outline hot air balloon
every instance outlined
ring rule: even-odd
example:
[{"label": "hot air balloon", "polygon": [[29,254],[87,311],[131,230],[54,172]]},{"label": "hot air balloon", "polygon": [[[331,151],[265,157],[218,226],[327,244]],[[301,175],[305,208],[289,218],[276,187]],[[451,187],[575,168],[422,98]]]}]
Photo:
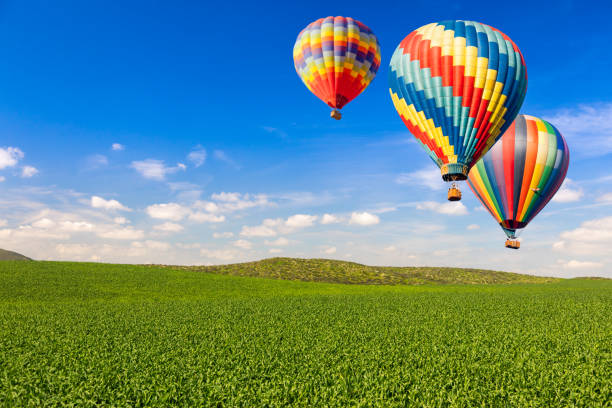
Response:
[{"label": "hot air balloon", "polygon": [[517,238],[517,230],[524,228],[542,209],[551,199],[560,187],[566,175],[569,163],[569,152],[567,144],[560,132],[547,121],[528,115],[519,115],[502,137],[478,163],[470,171],[468,181],[469,186],[484,206],[498,222],[507,235],[506,247],[517,249],[521,246]]},{"label": "hot air balloon", "polygon": [[516,116],[524,100],[527,86],[526,66],[521,52],[511,39],[497,29],[477,22],[457,20],[450,20],[426,25],[412,32],[397,47],[390,62],[389,89],[395,107],[406,126],[440,168],[443,180],[452,183],[447,197],[451,202],[461,199],[461,194],[454,181],[466,179],[470,168],[483,156],[510,125]]},{"label": "hot air balloon", "polygon": [[331,117],[338,120],[342,118],[339,110],[361,93],[369,84],[373,80],[380,65],[380,48],[376,37],[369,28],[362,23],[349,17],[326,17],[312,22],[300,32],[295,43],[293,52],[295,68],[298,74],[308,89],[324,102],[332,108]]}]

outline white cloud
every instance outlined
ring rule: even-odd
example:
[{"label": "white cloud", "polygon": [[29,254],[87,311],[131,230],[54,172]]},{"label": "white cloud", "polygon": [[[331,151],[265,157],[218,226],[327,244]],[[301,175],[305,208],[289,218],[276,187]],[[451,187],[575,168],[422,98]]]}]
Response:
[{"label": "white cloud", "polygon": [[204,248],[200,249],[200,254],[208,258],[216,259],[224,261],[229,261],[235,259],[239,254],[234,250],[227,249],[219,250],[211,250]]},{"label": "white cloud", "polygon": [[64,231],[75,232],[84,232],[93,231],[95,227],[93,224],[83,221],[62,221],[60,224],[60,229]]},{"label": "white cloud", "polygon": [[562,203],[579,201],[584,195],[582,188],[576,186],[574,182],[570,179],[566,178],[560,188],[552,199],[553,202],[557,202]]},{"label": "white cloud", "polygon": [[395,180],[397,184],[408,185],[418,185],[426,187],[433,190],[441,190],[444,188],[445,184],[442,179],[440,170],[430,166],[429,167],[413,172],[400,174]]},{"label": "white cloud", "polygon": [[281,234],[291,233],[299,229],[313,226],[318,217],[313,215],[301,214],[297,214],[287,218],[286,221],[280,218],[274,219],[265,219],[260,226],[243,226],[240,235],[247,237],[272,237]]},{"label": "white cloud", "polygon": [[15,229],[4,229],[0,230],[0,239],[4,239],[12,241],[24,241],[28,244],[30,244],[32,240],[66,240],[70,238],[70,234],[55,231],[55,230],[37,228],[27,225],[29,226],[21,226]]},{"label": "white cloud", "polygon": [[291,216],[286,220],[285,225],[290,228],[303,228],[312,226],[318,217],[316,216],[304,214],[298,214]]},{"label": "white cloud", "polygon": [[3,219],[0,219],[0,227],[3,227],[7,225],[8,224],[7,220]]},{"label": "white cloud", "polygon": [[477,224],[471,224],[467,226],[467,230],[476,230],[480,228],[481,227]]},{"label": "white cloud", "polygon": [[416,204],[416,208],[420,210],[428,210],[433,211],[437,213],[448,215],[464,215],[468,213],[467,209],[462,203],[458,201],[454,202],[449,202],[441,203],[430,201],[427,201]]},{"label": "white cloud", "polygon": [[119,143],[114,143],[111,145],[111,149],[114,151],[121,151],[125,149],[125,146]]},{"label": "white cloud", "polygon": [[271,248],[269,251],[270,254],[277,254],[282,252],[282,249],[278,248]]},{"label": "white cloud", "polygon": [[123,217],[115,217],[113,220],[114,223],[119,224],[126,224],[130,222],[127,218]]},{"label": "white cloud", "polygon": [[193,150],[188,154],[187,159],[193,163],[196,168],[202,166],[205,162],[207,155],[207,153],[205,149],[200,147]]},{"label": "white cloud", "polygon": [[572,253],[584,255],[610,254],[610,243],[612,243],[612,216],[583,222],[578,228],[568,231],[562,232],[560,236],[560,240],[553,244],[553,249],[566,253]]},{"label": "white cloud", "polygon": [[239,248],[248,250],[252,248],[252,243],[246,240],[243,240],[241,239],[234,242],[233,245]]},{"label": "white cloud", "polygon": [[44,229],[48,229],[52,228],[56,226],[56,223],[52,220],[48,218],[42,218],[32,223],[32,227]]},{"label": "white cloud", "polygon": [[202,212],[196,212],[189,215],[189,219],[195,222],[199,223],[203,223],[207,222],[214,223],[224,222],[226,218],[222,215],[216,215],[208,213]]},{"label": "white cloud", "polygon": [[561,264],[564,268],[569,269],[595,269],[603,267],[603,263],[599,262],[586,261],[570,260],[571,261],[564,262]]},{"label": "white cloud", "polygon": [[321,219],[320,222],[320,223],[325,225],[329,224],[338,223],[340,222],[340,220],[337,216],[330,214],[324,214]]},{"label": "white cloud", "polygon": [[269,219],[264,221],[261,225],[257,226],[243,226],[240,235],[247,237],[269,237],[276,236],[277,232],[274,227],[277,225],[270,225],[269,221],[276,221]]},{"label": "white cloud", "polygon": [[353,212],[350,219],[349,224],[365,226],[378,224],[380,221],[379,217],[373,214],[366,212]]},{"label": "white cloud", "polygon": [[114,211],[117,210],[126,211],[130,211],[132,210],[118,202],[118,201],[113,199],[109,200],[106,200],[98,196],[91,196],[90,203],[93,208],[97,208]]},{"label": "white cloud", "polygon": [[144,245],[146,248],[158,251],[166,251],[170,249],[172,245],[166,242],[150,240],[146,240],[145,242],[144,240]]},{"label": "white cloud", "polygon": [[218,233],[220,232],[214,232],[213,234],[213,238],[219,239],[222,238],[230,238],[234,236],[235,235],[231,232],[224,232]]},{"label": "white cloud", "polygon": [[174,221],[178,221],[182,219],[190,213],[189,209],[179,204],[175,203],[163,203],[161,204],[156,204],[148,206],[146,209],[147,214],[152,218],[158,219],[162,219]]},{"label": "white cloud", "polygon": [[220,211],[220,208],[216,203],[207,201],[196,201],[194,205],[194,208],[198,208],[203,209],[208,212],[214,213]]},{"label": "white cloud", "polygon": [[181,225],[176,223],[168,222],[166,222],[161,224],[153,226],[153,229],[160,231],[167,232],[179,232],[183,230],[185,228]]},{"label": "white cloud", "polygon": [[85,256],[89,256],[93,249],[91,245],[83,244],[75,244],[67,243],[69,244],[60,243],[55,246],[55,251],[60,255],[64,256],[77,257],[82,259],[84,255]]},{"label": "white cloud", "polygon": [[598,196],[597,202],[604,203],[612,203],[612,193],[608,193],[604,194],[599,197]]},{"label": "white cloud", "polygon": [[289,241],[287,238],[283,237],[279,237],[279,238],[273,241],[265,241],[266,246],[267,245],[274,246],[285,246],[289,245]]},{"label": "white cloud", "polygon": [[332,246],[323,250],[322,252],[329,255],[336,253],[337,250],[336,247]]},{"label": "white cloud", "polygon": [[577,151],[581,154],[592,156],[600,156],[612,152],[612,114],[612,103],[604,103],[602,104],[582,105],[568,109],[560,110],[544,118],[549,121],[565,136],[573,151]]},{"label": "white cloud", "polygon": [[169,167],[165,165],[163,160],[149,159],[141,161],[133,161],[130,166],[134,169],[145,178],[160,181],[164,180],[167,174],[171,174],[176,172],[180,170],[185,170],[186,166],[181,163],[174,167]]},{"label": "white cloud", "polygon": [[223,192],[211,194],[211,199],[217,203],[202,201],[196,202],[195,206],[202,208],[210,212],[230,212],[248,209],[255,207],[263,207],[271,205],[266,195],[262,194],[243,194],[235,192]]},{"label": "white cloud", "polygon": [[14,167],[18,162],[20,160],[24,157],[24,153],[18,148],[12,147],[5,148],[0,148],[0,170],[9,167]]},{"label": "white cloud", "polygon": [[39,173],[38,169],[32,166],[25,166],[22,168],[21,177],[24,178],[30,178],[34,176]]},{"label": "white cloud", "polygon": [[0,182],[4,182],[6,179],[4,176],[0,176]]},{"label": "white cloud", "polygon": [[386,248],[385,246],[384,251],[389,252],[395,252],[397,250],[396,246],[392,245],[387,247]]},{"label": "white cloud", "polygon": [[125,240],[136,240],[144,238],[144,233],[142,230],[138,230],[131,227],[125,227],[123,228],[115,228],[103,231],[99,231],[97,234],[99,237],[108,239]]}]

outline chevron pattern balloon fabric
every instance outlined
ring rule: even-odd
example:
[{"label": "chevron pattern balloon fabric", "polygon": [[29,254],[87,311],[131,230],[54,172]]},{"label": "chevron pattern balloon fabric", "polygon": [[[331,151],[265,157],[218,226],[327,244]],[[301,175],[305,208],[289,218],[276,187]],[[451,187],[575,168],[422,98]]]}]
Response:
[{"label": "chevron pattern balloon fabric", "polygon": [[390,94],[396,109],[407,127],[427,151],[436,164],[451,175],[460,175],[459,179],[465,179],[468,169],[488,150],[510,125],[518,113],[525,97],[527,82],[525,62],[519,49],[510,38],[495,28],[477,22],[456,20],[427,24],[409,34],[400,44],[393,54],[390,65],[389,80]]},{"label": "chevron pattern balloon fabric", "polygon": [[308,89],[332,108],[340,109],[362,92],[374,78],[380,65],[381,58],[379,45],[377,39],[370,29],[360,22],[349,17],[327,17],[315,21],[301,31],[295,43],[293,52],[295,68],[298,74]]},{"label": "chevron pattern balloon fabric", "polygon": [[470,171],[468,181],[469,186],[484,206],[499,223],[510,238],[515,238],[516,230],[525,227],[551,199],[560,187],[566,175],[569,163],[569,151],[565,140],[558,130],[548,122],[532,116],[519,115],[502,137],[493,147]]}]

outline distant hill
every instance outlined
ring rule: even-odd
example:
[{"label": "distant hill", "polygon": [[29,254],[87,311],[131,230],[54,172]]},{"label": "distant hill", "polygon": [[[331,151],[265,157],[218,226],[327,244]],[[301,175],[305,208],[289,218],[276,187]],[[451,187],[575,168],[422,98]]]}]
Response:
[{"label": "distant hill", "polygon": [[32,259],[18,253],[11,251],[0,249],[0,261],[9,260],[18,260],[31,261]]},{"label": "distant hill", "polygon": [[350,284],[456,284],[495,284],[556,282],[561,279],[487,270],[443,267],[388,267],[368,266],[351,262],[323,259],[271,258],[258,261],[236,264],[209,266],[172,266],[173,269],[195,270],[219,274],[279,279]]}]

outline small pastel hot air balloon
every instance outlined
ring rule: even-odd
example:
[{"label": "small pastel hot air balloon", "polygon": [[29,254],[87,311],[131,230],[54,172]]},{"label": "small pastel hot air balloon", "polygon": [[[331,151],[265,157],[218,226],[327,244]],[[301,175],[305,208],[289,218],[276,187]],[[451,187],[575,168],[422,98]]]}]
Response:
[{"label": "small pastel hot air balloon", "polygon": [[506,247],[518,249],[521,243],[517,239],[517,230],[524,228],[542,209],[550,201],[561,185],[566,175],[569,163],[569,152],[567,144],[560,132],[548,122],[532,116],[519,115],[502,137],[478,163],[470,171],[468,181],[469,186],[484,206],[498,222],[507,235]]},{"label": "small pastel hot air balloon", "polygon": [[332,108],[331,117],[338,120],[342,118],[339,110],[361,93],[369,84],[373,80],[380,65],[380,48],[376,37],[370,29],[362,23],[349,17],[325,17],[311,23],[300,32],[295,43],[293,52],[295,68],[298,74],[308,89],[324,102]]},{"label": "small pastel hot air balloon", "polygon": [[477,22],[457,20],[451,20],[426,25],[412,32],[397,47],[390,62],[389,83],[391,97],[395,107],[406,126],[440,168],[443,180],[453,182],[448,195],[449,201],[457,201],[462,197],[454,182],[466,179],[470,168],[483,156],[510,125],[516,116],[524,100],[527,86],[526,66],[521,52],[513,41],[497,29]]}]

